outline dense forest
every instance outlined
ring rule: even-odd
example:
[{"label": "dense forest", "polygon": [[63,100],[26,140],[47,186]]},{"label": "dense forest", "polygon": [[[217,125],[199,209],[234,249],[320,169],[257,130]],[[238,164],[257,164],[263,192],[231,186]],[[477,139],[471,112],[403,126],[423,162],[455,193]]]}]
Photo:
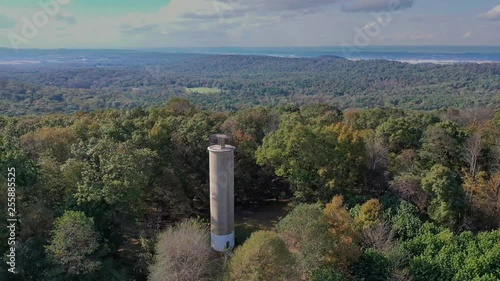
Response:
[{"label": "dense forest", "polygon": [[129,110],[139,106],[146,109],[163,104],[165,100],[174,97],[186,98],[203,109],[232,111],[258,105],[279,106],[291,103],[305,105],[315,101],[335,104],[339,109],[356,108],[394,107],[418,110],[434,110],[452,107],[456,108],[485,107],[497,108],[500,104],[500,63],[475,64],[471,63],[445,65],[425,64],[412,64],[379,60],[353,61],[333,56],[310,58],[286,58],[259,56],[175,54],[117,51],[59,51],[26,53],[9,59],[30,60],[41,63],[0,65],[0,114],[11,116],[27,114],[71,113],[100,109],[122,109]]},{"label": "dense forest", "polygon": [[[7,170],[14,166],[18,225],[15,279],[6,270],[8,244],[2,242],[0,249],[6,262],[0,269],[0,280],[150,280],[311,280],[315,281],[360,280],[462,280],[487,281],[500,280],[500,111],[485,107],[424,111],[388,108],[342,110],[346,107],[397,104],[410,108],[438,108],[457,103],[464,105],[498,105],[499,65],[414,66],[392,62],[352,62],[329,58],[302,60],[228,56],[214,64],[214,57],[197,57],[177,62],[178,70],[166,79],[143,79],[149,75],[140,70],[80,69],[47,69],[35,72],[20,68],[12,72],[2,72],[1,92],[4,116],[0,116],[0,168],[3,186],[7,181]],[[286,214],[270,229],[256,230],[248,237],[239,238],[234,252],[216,254],[210,250],[208,223],[208,153],[209,135],[220,132],[232,135],[236,147],[235,174],[236,202],[240,208],[255,208],[269,201],[286,202]],[[182,95],[179,87],[215,87],[225,90],[218,97],[195,95],[188,97],[216,109],[207,110],[181,98],[171,98],[166,105],[154,107],[154,97]],[[244,103],[270,103],[231,112],[223,110],[237,101]],[[131,107],[144,104],[131,110],[111,109],[83,112],[88,108]],[[64,114],[8,116],[44,112],[69,112]],[[316,99],[339,103],[339,107],[326,103],[308,103]],[[7,241],[8,229],[0,228],[1,241]],[[137,93],[117,94],[133,87],[140,87]],[[183,73],[192,71],[195,63],[199,70],[189,78]],[[1,198],[7,198],[7,188],[1,188]],[[7,200],[0,200],[0,207],[6,211]]]}]

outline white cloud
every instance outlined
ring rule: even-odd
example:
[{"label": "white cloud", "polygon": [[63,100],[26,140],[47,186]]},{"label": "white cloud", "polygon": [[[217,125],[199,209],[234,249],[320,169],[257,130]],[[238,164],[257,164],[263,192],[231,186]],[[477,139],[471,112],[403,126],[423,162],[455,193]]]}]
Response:
[{"label": "white cloud", "polygon": [[[496,36],[497,22],[486,22],[475,19],[472,10],[468,20],[461,21],[454,15],[417,14],[410,12],[392,16],[392,20],[380,17],[380,13],[361,13],[386,9],[388,4],[397,0],[172,0],[168,5],[151,12],[121,12],[114,17],[106,16],[106,12],[81,11],[71,5],[65,6],[58,18],[52,18],[49,24],[41,29],[38,36],[23,47],[51,48],[56,47],[81,48],[163,47],[243,46],[301,46],[338,45],[344,42],[352,43],[358,29],[367,32],[378,33],[371,38],[372,45],[465,44],[476,44],[499,45],[500,37]],[[16,27],[0,29],[0,35],[5,35],[7,31],[20,32],[22,25],[21,17],[30,18],[38,9],[37,5],[33,5],[33,9],[2,10],[2,13],[16,20]],[[409,8],[414,1],[401,0],[400,9]],[[494,19],[493,12],[497,7],[483,15],[485,19]],[[0,36],[0,44],[6,46],[10,43]],[[339,1],[345,4],[342,11]]]},{"label": "white cloud", "polygon": [[295,17],[320,12],[321,8],[345,0],[277,0],[273,1],[263,0],[244,1],[240,0],[172,0],[169,4],[158,11],[154,13],[144,14],[135,13],[126,15],[120,19],[122,28],[124,32],[143,31],[143,27],[148,27],[156,26],[162,34],[184,30],[197,31],[218,28],[230,27],[234,29],[254,27],[280,22],[282,19]]},{"label": "white cloud", "polygon": [[278,0],[218,0],[219,2],[228,4],[228,5],[240,10],[256,12],[263,13],[275,12],[296,11],[309,11],[323,8],[332,4],[341,2],[346,0]]},{"label": "white cloud", "polygon": [[493,21],[497,21],[500,20],[500,5],[497,5],[497,6],[487,12],[480,15],[479,16],[480,18]]},{"label": "white cloud", "polygon": [[[187,39],[188,35],[192,37],[189,41],[203,40],[213,42],[214,35],[219,38],[218,46],[243,40],[247,31],[256,30],[267,27],[301,16],[307,16],[321,10],[310,10],[321,5],[328,5],[339,0],[314,0],[310,1],[284,0],[269,2],[262,0],[251,1],[229,0],[172,0],[170,4],[153,13],[136,13],[125,15],[119,19],[119,31],[126,35],[140,34],[151,37],[155,34],[171,38],[175,36]],[[223,41],[225,37],[229,41]]]},{"label": "white cloud", "polygon": [[74,25],[65,25],[65,30],[56,34],[51,34],[56,42],[61,42],[69,41],[76,46],[82,45],[99,47],[106,44],[113,44],[123,36],[119,31],[115,22],[105,17],[93,17],[91,18],[78,18],[78,24]]},{"label": "white cloud", "polygon": [[235,8],[219,1],[197,0],[172,0],[169,5],[162,8],[156,12],[152,13],[133,13],[125,15],[119,19],[119,24],[123,32],[143,31],[142,28],[156,26],[158,31],[163,34],[184,30],[191,30],[193,31],[206,29],[212,25],[222,20],[221,15],[235,9]]}]

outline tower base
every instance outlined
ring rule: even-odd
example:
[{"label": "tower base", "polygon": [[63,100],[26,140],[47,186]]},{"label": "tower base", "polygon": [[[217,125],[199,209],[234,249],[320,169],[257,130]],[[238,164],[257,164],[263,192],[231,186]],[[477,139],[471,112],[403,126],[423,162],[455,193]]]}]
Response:
[{"label": "tower base", "polygon": [[231,249],[234,248],[235,244],[235,235],[234,230],[233,232],[227,235],[216,235],[212,233],[211,234],[211,245],[213,249],[219,252],[223,252],[227,250],[227,249]]}]

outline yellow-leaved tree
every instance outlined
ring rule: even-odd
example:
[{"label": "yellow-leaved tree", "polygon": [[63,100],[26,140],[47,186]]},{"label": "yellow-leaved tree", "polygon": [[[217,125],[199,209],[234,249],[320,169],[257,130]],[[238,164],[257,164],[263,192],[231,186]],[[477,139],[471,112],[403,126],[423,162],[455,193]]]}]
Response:
[{"label": "yellow-leaved tree", "polygon": [[330,203],[325,206],[324,213],[324,218],[330,226],[330,231],[337,242],[335,247],[333,248],[329,257],[330,261],[338,267],[342,272],[348,272],[350,266],[358,260],[361,254],[361,249],[357,244],[360,239],[360,234],[357,229],[353,219],[345,207],[344,208],[343,196],[335,196]]}]

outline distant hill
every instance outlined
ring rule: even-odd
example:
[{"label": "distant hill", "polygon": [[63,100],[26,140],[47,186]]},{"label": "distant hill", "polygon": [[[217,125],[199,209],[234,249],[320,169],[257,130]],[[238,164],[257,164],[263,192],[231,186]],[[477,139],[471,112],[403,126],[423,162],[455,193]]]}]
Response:
[{"label": "distant hill", "polygon": [[[211,55],[129,51],[99,50],[23,50],[13,56],[4,48],[0,53],[0,114],[14,115],[85,111],[107,108],[120,108],[127,109],[139,106],[147,107],[165,103],[171,97],[186,97],[204,109],[232,110],[253,105],[278,105],[288,103],[306,104],[312,102],[328,102],[343,108],[370,108],[384,106],[412,109],[437,109],[447,107],[459,108],[485,106],[498,108],[500,104],[500,63],[470,63],[445,65],[427,64],[412,64],[380,60],[351,61],[338,56],[330,55],[308,58],[290,58],[250,55]],[[187,88],[202,88],[221,89],[220,93],[211,95],[185,90]]]},{"label": "distant hill", "polygon": [[340,56],[330,55],[324,55],[317,57],[320,59],[325,59],[340,60],[346,60],[346,58]]}]

